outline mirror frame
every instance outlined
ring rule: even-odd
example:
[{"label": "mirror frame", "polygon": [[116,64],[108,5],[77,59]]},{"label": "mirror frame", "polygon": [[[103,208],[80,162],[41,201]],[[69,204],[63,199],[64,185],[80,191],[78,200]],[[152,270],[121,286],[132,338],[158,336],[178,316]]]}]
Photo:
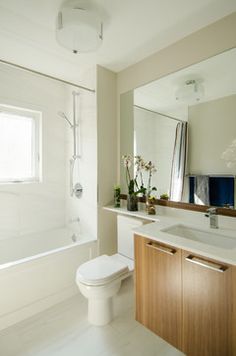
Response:
[{"label": "mirror frame", "polygon": [[[213,206],[201,205],[200,205],[192,203],[178,202],[161,199],[155,199],[154,204],[157,205],[167,207],[180,209],[193,211],[206,213],[208,209]],[[217,215],[221,215],[231,217],[236,217],[236,209],[235,209],[216,207],[216,211]],[[142,203],[146,203],[145,198],[141,197],[137,199]],[[123,200],[127,200],[127,195],[125,194],[121,194],[121,199]]]}]

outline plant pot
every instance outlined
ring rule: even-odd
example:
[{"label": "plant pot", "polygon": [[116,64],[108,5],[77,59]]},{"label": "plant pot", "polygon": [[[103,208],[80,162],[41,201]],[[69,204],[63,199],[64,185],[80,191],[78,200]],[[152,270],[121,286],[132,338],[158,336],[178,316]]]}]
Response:
[{"label": "plant pot", "polygon": [[127,195],[127,210],[130,211],[138,211],[138,197],[136,195],[130,194],[131,195]]}]

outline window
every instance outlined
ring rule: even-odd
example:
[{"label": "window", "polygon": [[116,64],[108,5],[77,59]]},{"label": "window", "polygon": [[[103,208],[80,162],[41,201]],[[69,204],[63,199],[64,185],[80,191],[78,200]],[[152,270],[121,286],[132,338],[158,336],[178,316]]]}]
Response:
[{"label": "window", "polygon": [[40,130],[41,113],[35,111],[8,106],[0,105],[0,183],[36,182],[40,181],[40,136],[39,138]]}]

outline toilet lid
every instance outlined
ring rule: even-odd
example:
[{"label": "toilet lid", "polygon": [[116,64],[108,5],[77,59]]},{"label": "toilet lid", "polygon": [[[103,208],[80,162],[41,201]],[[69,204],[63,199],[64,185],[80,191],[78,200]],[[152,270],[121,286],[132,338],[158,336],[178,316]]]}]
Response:
[{"label": "toilet lid", "polygon": [[124,262],[113,259],[106,255],[103,255],[86,262],[77,269],[76,279],[82,283],[93,285],[100,285],[105,283],[125,273],[129,272],[128,266]]}]

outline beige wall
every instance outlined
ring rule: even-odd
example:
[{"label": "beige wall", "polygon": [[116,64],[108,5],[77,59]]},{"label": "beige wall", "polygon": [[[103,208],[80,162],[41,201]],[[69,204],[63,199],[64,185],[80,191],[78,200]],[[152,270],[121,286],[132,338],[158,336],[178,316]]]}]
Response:
[{"label": "beige wall", "polygon": [[226,161],[222,159],[222,154],[232,143],[232,141],[236,139],[236,122],[235,118],[236,108],[236,95],[232,95],[226,97],[192,106],[189,107],[189,149],[188,153],[189,163],[189,172],[192,174],[234,174],[235,167],[227,167]]},{"label": "beige wall", "polygon": [[128,91],[144,84],[162,77],[193,64],[201,61],[236,46],[236,11],[230,15],[225,17],[218,21],[188,36],[168,47],[137,63],[118,73],[117,82],[118,80],[118,94]]},{"label": "beige wall", "polygon": [[116,74],[102,67],[98,66],[97,69],[97,110],[98,146],[98,230],[99,252],[101,254],[111,254],[116,252],[116,215],[103,210],[104,206],[109,204],[113,199],[113,188],[116,183],[117,175],[117,115],[116,117],[117,109],[117,87]]},{"label": "beige wall", "polygon": [[[122,145],[120,146],[119,157],[121,157],[124,155],[129,154],[133,155],[134,147],[134,122],[133,99],[133,91],[128,91],[130,92],[125,93],[120,96],[120,111],[121,109],[120,118],[121,116],[120,125],[120,134],[122,138]],[[126,181],[125,172],[122,161],[121,159],[120,174],[120,184],[122,192],[127,192],[127,185]]]}]

